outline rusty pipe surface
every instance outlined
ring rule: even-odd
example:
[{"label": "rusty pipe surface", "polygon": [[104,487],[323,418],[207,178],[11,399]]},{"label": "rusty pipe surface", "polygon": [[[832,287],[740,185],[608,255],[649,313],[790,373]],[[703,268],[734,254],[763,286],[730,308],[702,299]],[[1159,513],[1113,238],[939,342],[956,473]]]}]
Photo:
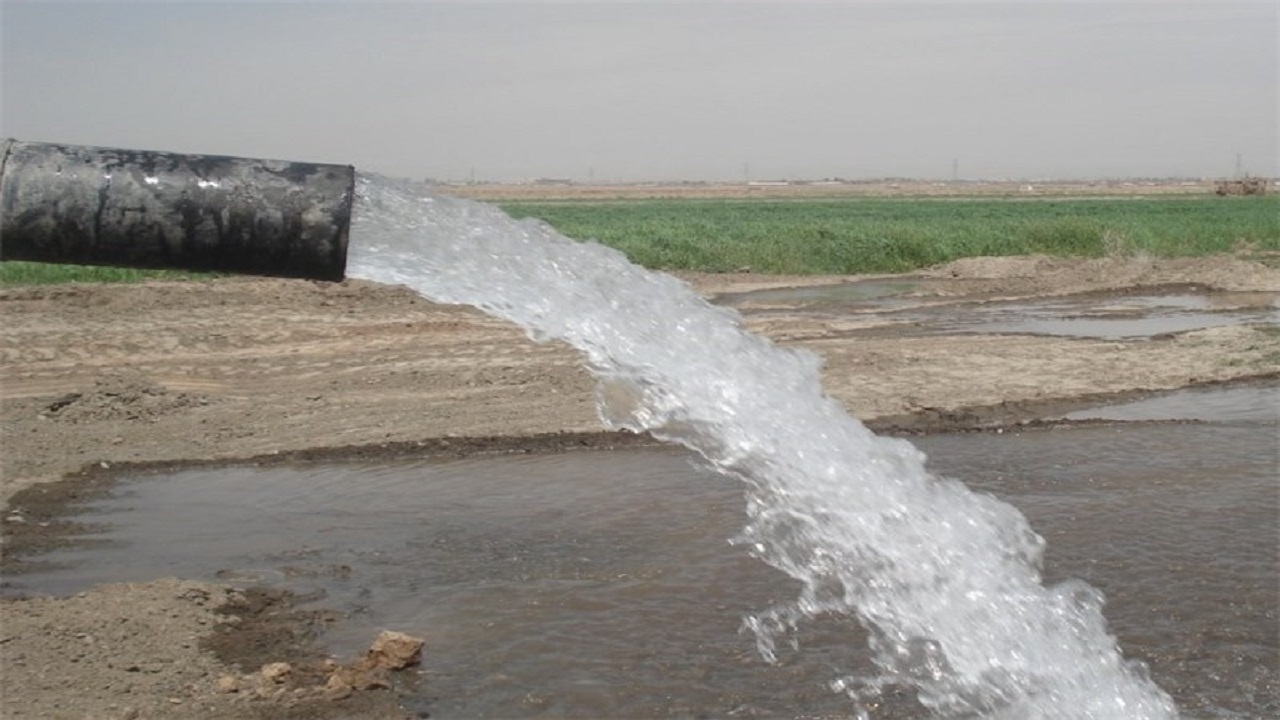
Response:
[{"label": "rusty pipe surface", "polygon": [[5,140],[0,157],[0,260],[10,260],[220,272],[329,280],[343,279],[356,173],[351,166],[253,159]]}]

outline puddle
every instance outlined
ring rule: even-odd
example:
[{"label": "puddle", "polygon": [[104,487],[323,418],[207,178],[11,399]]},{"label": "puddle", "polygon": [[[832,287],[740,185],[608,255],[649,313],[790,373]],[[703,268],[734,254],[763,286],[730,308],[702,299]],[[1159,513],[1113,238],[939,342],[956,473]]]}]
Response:
[{"label": "puddle", "polygon": [[754,317],[783,316],[831,320],[856,316],[862,320],[879,319],[881,324],[893,323],[895,334],[1031,334],[1106,339],[1134,339],[1235,324],[1262,323],[1280,324],[1280,293],[1254,292],[1171,292],[1142,295],[1118,294],[1091,294],[1023,301],[956,302],[938,293],[962,291],[959,281],[927,279],[905,281],[885,279],[814,287],[773,289],[718,297],[717,302],[733,306]]},{"label": "puddle", "polygon": [[[61,569],[9,578],[15,590],[67,594],[102,581],[147,580],[166,575],[324,591],[323,605],[348,615],[324,640],[338,655],[355,653],[382,627],[428,637],[426,692],[417,709],[437,718],[496,716],[846,716],[849,702],[826,687],[841,672],[872,674],[862,630],[850,621],[824,621],[800,631],[801,652],[785,652],[776,667],[759,660],[752,635],[739,633],[742,616],[794,596],[795,585],[728,542],[744,522],[740,484],[698,468],[688,453],[668,447],[355,465],[205,469],[125,480],[84,519],[108,523],[96,547],[53,554]],[[1106,592],[1109,624],[1129,656],[1147,660],[1158,683],[1174,695],[1188,717],[1280,717],[1280,575],[1275,564],[1278,454],[1275,423],[1258,409],[1275,399],[1278,387],[1193,391],[1085,413],[1198,414],[1213,422],[1193,425],[1123,424],[1016,433],[935,435],[917,439],[937,471],[1013,502],[1048,540],[1047,578],[1081,577]],[[890,694],[874,718],[913,718],[922,713],[907,696]]]},{"label": "puddle", "polygon": [[912,313],[918,321],[923,321],[931,332],[996,334],[1003,333],[1050,335],[1107,339],[1147,338],[1157,335],[1248,323],[1280,323],[1280,312],[1275,304],[1234,306],[1222,298],[1204,295],[1154,295],[1115,297],[1080,296],[1024,302],[997,302],[922,310]]},{"label": "puddle", "polygon": [[1079,420],[1142,421],[1159,420],[1193,421],[1227,423],[1238,422],[1280,423],[1280,384],[1250,385],[1222,388],[1192,388],[1120,404],[1087,408],[1054,419]]}]

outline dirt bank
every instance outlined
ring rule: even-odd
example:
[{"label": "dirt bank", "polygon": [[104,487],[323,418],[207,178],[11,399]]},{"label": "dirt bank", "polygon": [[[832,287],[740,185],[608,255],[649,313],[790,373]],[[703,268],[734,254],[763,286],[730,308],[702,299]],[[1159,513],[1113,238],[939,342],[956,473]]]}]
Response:
[{"label": "dirt bank", "polygon": [[[336,284],[254,279],[228,279],[204,282],[0,289],[0,431],[4,432],[0,477],[6,561],[20,543],[54,532],[58,521],[40,500],[90,487],[48,484],[88,466],[102,472],[124,463],[155,463],[364,452],[471,451],[619,442],[602,434],[594,409],[594,384],[566,345],[533,343],[518,329],[469,309],[432,304],[402,289],[352,281]],[[246,663],[305,660],[308,618],[293,617],[299,629],[263,644],[250,661],[212,640],[244,600],[244,591],[183,580],[98,588],[72,598],[11,600],[0,603],[0,693],[5,717],[161,717],[398,716],[392,692],[376,690],[333,701],[304,686],[271,688],[271,693],[227,692],[222,677],[244,675]],[[1280,373],[1280,334],[1272,325],[1230,326],[1130,341],[1013,335],[912,336],[893,332],[857,333],[848,319],[819,320],[772,313],[746,319],[748,328],[823,356],[825,387],[855,414],[882,427],[932,427],[1015,422],[1069,406],[1083,396],[1104,397]],[[1045,258],[973,259],[933,269],[924,275],[938,280],[920,301],[954,303],[1171,285],[1263,293],[1280,292],[1280,271],[1251,262],[1221,257],[1192,260],[1111,259],[1075,261]],[[846,279],[689,275],[687,279],[707,295]],[[280,598],[275,621],[288,617]]]},{"label": "dirt bank", "polygon": [[1054,198],[1164,196],[1173,195],[1212,195],[1216,189],[1214,181],[1065,181],[1032,183],[1012,181],[956,181],[886,180],[870,181],[689,183],[584,184],[561,182],[510,184],[444,184],[440,189],[451,195],[498,202],[515,201],[713,198],[717,199],[895,197],[912,198],[989,197]]}]

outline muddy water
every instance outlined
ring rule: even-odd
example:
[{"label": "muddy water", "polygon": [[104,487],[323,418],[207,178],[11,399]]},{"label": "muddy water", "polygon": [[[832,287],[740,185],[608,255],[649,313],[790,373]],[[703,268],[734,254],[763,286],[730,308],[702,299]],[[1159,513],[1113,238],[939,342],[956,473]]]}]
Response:
[{"label": "muddy water", "polygon": [[1276,423],[1280,415],[1280,386],[1241,385],[1232,387],[1193,388],[1154,396],[1117,405],[1088,408],[1066,414],[1064,418],[1071,420],[1102,420],[1125,421],[1176,420],[1239,423]]},{"label": "muddy water", "polygon": [[[87,518],[109,523],[94,548],[57,555],[63,569],[14,579],[30,591],[69,593],[94,583],[171,575],[279,585],[326,593],[321,603],[349,615],[325,640],[337,654],[354,652],[383,626],[428,637],[425,689],[409,702],[437,717],[579,716],[590,717],[847,715],[850,701],[827,688],[838,672],[874,675],[860,628],[845,618],[806,625],[798,637],[802,651],[785,650],[774,667],[761,661],[750,633],[739,632],[743,616],[795,596],[795,584],[729,542],[743,522],[741,484],[698,467],[685,451],[658,448],[342,466],[202,470],[127,480]],[[1107,594],[1110,626],[1129,656],[1144,659],[1189,717],[1280,717],[1280,577],[1276,569],[1279,386],[1190,391],[1116,407],[1082,411],[1081,417],[1181,415],[1198,423],[1126,423],[1007,434],[944,434],[918,439],[935,470],[1016,504],[1048,542],[1047,579],[1083,578]],[[908,694],[891,687],[870,707],[873,718],[920,717]]]},{"label": "muddy water", "polygon": [[957,318],[953,309],[941,314],[927,310],[917,313],[920,320],[934,332],[1038,334],[1112,339],[1137,338],[1243,323],[1280,322],[1280,315],[1273,301],[1262,305],[1250,305],[1258,294],[1249,293],[1245,304],[1236,303],[1237,293],[1219,293],[1210,295],[1181,294],[1123,297],[1100,302],[1097,298],[1068,298],[1030,302],[996,302],[969,307]]},{"label": "muddy water", "polygon": [[1030,301],[994,299],[956,304],[939,294],[963,288],[961,281],[873,279],[818,287],[773,289],[722,296],[716,301],[739,309],[747,315],[800,314],[813,317],[877,319],[892,324],[899,333],[930,334],[981,333],[1028,334],[1115,339],[1139,338],[1242,323],[1280,323],[1280,293],[1211,291],[1202,289],[1134,295],[1103,295],[1094,293]]}]

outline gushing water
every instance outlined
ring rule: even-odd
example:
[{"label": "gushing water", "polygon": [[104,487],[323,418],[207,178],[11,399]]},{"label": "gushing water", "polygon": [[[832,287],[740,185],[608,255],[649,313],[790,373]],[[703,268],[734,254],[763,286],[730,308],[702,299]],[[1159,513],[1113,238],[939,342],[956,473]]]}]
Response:
[{"label": "gushing water", "polygon": [[925,456],[906,441],[877,437],[822,392],[816,355],[780,347],[742,330],[737,313],[710,305],[677,278],[638,267],[610,248],[564,238],[543,222],[514,220],[492,206],[430,194],[418,185],[361,176],[347,275],[406,286],[437,302],[472,305],[523,326],[537,341],[560,339],[579,349],[596,378],[598,411],[607,427],[643,432],[690,447],[746,487],[748,523],[737,540],[757,557],[803,583],[799,598],[745,619],[767,660],[805,619],[831,613],[852,616],[867,628],[880,677],[833,677],[832,688],[849,694],[858,708],[889,683],[912,685],[925,706],[942,717],[1043,718],[1176,718],[1174,702],[1152,682],[1141,663],[1126,661],[1104,625],[1101,593],[1079,581],[1044,587],[1039,580],[1043,541],[1012,506],[925,471]]}]

